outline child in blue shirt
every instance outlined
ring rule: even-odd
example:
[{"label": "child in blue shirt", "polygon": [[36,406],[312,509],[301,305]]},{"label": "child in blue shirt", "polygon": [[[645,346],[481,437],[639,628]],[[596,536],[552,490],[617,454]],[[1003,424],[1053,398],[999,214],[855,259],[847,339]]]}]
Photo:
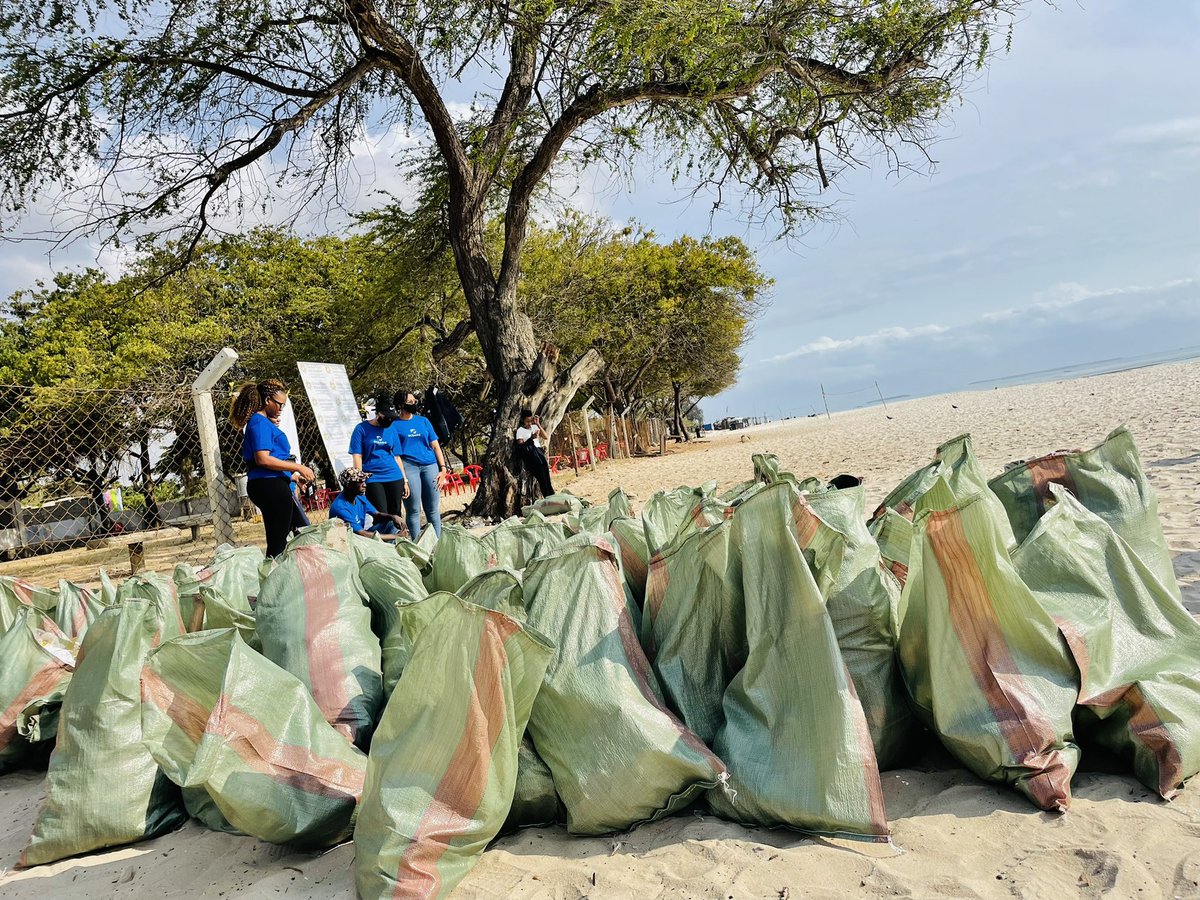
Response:
[{"label": "child in blue shirt", "polygon": [[[330,505],[329,512],[330,516],[344,520],[356,534],[367,536],[379,535],[386,540],[394,540],[401,534],[399,527],[404,525],[404,519],[399,515],[378,511],[362,492],[369,475],[354,467],[343,470],[339,477],[343,489]],[[369,528],[366,524],[367,515],[372,518],[373,523]]]}]

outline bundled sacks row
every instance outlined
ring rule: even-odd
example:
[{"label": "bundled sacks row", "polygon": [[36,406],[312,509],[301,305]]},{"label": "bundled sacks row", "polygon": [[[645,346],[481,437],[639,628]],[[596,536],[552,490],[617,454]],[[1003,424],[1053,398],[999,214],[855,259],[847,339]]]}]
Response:
[{"label": "bundled sacks row", "polygon": [[1184,609],[1159,521],[1154,494],[1142,471],[1131,435],[1122,427],[1093,450],[1057,453],[1015,465],[989,483],[973,456],[969,436],[942,445],[934,461],[901,484],[874,513],[872,525],[905,581],[900,603],[899,656],[913,709],[965,766],[988,780],[1010,783],[1044,809],[1066,809],[1081,745],[1094,744],[1126,760],[1141,782],[1169,800],[1200,767],[1200,626]]},{"label": "bundled sacks row", "polygon": [[[795,479],[767,455],[754,457],[754,478],[718,496],[714,484],[657,493],[636,517],[621,490],[599,506],[557,494],[479,537],[454,526],[394,545],[353,535],[334,522],[304,530],[269,564],[254,549],[223,548],[205,570],[178,567],[173,584],[151,577],[105,587],[102,612],[83,641],[44,664],[48,704],[63,702],[44,804],[23,862],[28,865],[159,834],[191,815],[210,827],[313,848],[355,837],[360,895],[439,895],[451,890],[500,830],[561,820],[576,834],[622,830],[703,800],[714,813],[738,821],[883,841],[888,833],[879,770],[904,763],[932,732],[966,765],[986,779],[1011,783],[1044,809],[1065,809],[1081,743],[1094,742],[1127,757],[1138,777],[1168,798],[1200,767],[1199,629],[1180,604],[1150,492],[1127,434],[1120,430],[1095,451],[1034,460],[987,483],[965,437],[944,444],[934,462],[904,481],[867,521],[864,489]],[[46,646],[57,604],[23,586],[13,602],[4,639]],[[132,785],[128,797],[107,791],[114,769]],[[74,668],[86,669],[86,688],[64,689]]]}]

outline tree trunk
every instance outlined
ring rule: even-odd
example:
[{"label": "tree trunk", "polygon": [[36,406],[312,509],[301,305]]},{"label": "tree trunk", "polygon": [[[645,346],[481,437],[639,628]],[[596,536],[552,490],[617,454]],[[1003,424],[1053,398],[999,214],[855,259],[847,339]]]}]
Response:
[{"label": "tree trunk", "polygon": [[683,422],[681,393],[682,385],[680,382],[672,382],[674,415],[672,429],[677,440],[686,442],[690,440]]},{"label": "tree trunk", "polygon": [[557,373],[557,350],[547,344],[526,377],[512,379],[501,393],[493,422],[493,429],[483,457],[483,473],[477,494],[469,509],[470,514],[496,519],[517,514],[536,494],[536,484],[523,470],[516,456],[514,435],[522,409],[529,409],[539,416],[545,430],[550,433],[557,428],[575,394],[604,364],[597,350],[590,350],[565,372]]},{"label": "tree trunk", "polygon": [[468,513],[498,520],[518,513],[529,496],[531,479],[519,480],[519,465],[515,457],[514,434],[522,408],[539,415],[547,433],[555,429],[576,392],[603,367],[604,361],[596,349],[589,350],[566,371],[558,373],[558,349],[547,342],[539,349],[531,321],[519,306],[516,295],[521,251],[526,234],[530,198],[538,179],[513,186],[505,218],[505,248],[499,273],[491,265],[484,236],[484,182],[468,166],[458,172],[451,166],[449,216],[450,242],[474,329],[496,390],[497,402],[490,437],[482,460],[483,472],[477,492]]}]

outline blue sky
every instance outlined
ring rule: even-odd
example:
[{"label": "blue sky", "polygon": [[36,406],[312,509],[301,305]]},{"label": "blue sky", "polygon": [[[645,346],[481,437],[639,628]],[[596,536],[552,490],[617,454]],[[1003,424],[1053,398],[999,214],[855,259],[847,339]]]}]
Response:
[{"label": "blue sky", "polygon": [[[805,414],[820,403],[819,383],[832,393],[856,391],[879,381],[886,396],[958,390],[976,382],[1098,359],[1135,356],[1200,344],[1200,103],[1196,91],[1196,60],[1200,59],[1200,4],[1184,2],[1145,4],[1099,0],[1078,4],[1068,1],[1058,8],[1035,2],[1015,29],[1013,48],[972,86],[934,149],[935,174],[897,178],[880,169],[850,172],[833,191],[839,221],[808,233],[799,246],[768,242],[730,221],[717,221],[714,230],[740,234],[757,247],[763,267],[778,281],[772,306],[757,324],[737,387],[703,404],[710,419],[729,413]],[[701,204],[673,204],[668,184],[640,185],[635,198],[601,194],[604,210],[617,218],[637,217],[667,237],[693,228],[708,215]],[[871,396],[868,392],[835,399],[834,408],[856,405]]]},{"label": "blue sky", "polygon": [[[772,304],[746,348],[738,385],[703,404],[710,419],[726,414],[804,414],[819,406],[821,382],[840,408],[866,401],[876,380],[888,396],[957,390],[977,382],[1099,359],[1145,355],[1200,343],[1200,102],[1196,94],[1196,60],[1200,58],[1200,4],[1178,0],[1149,4],[1115,0],[1064,1],[1059,7],[1034,1],[1016,27],[1012,49],[971,85],[933,148],[934,174],[896,177],[882,167],[848,172],[823,199],[834,203],[838,218],[785,245],[743,225],[731,214],[710,220],[707,198],[687,202],[649,160],[636,166],[633,183],[594,172],[584,177],[574,202],[618,220],[637,218],[665,238],[707,230],[741,235],[758,251],[762,268],[777,281]],[[395,132],[362,141],[352,167],[352,207],[369,207],[378,188],[404,194],[405,184],[385,159],[413,139]],[[51,272],[42,249],[33,244],[6,245],[0,270],[0,295],[4,296]],[[96,251],[82,242],[55,256],[56,266],[94,263]],[[309,225],[314,231],[341,227],[336,214]],[[114,269],[120,258],[106,252],[99,262]],[[269,204],[264,219],[283,220]]]}]

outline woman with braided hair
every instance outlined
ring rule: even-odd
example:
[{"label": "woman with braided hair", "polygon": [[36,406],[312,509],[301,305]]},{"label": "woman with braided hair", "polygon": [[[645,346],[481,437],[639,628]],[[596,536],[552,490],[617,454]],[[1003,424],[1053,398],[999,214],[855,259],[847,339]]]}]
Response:
[{"label": "woman with braided hair", "polygon": [[266,556],[272,558],[283,551],[288,537],[294,530],[308,524],[306,518],[293,493],[293,481],[312,482],[314,478],[313,470],[296,462],[286,435],[276,423],[287,401],[287,387],[281,380],[270,379],[257,383],[245,383],[232,400],[229,417],[231,424],[244,430],[242,455],[247,467],[247,494],[262,514],[267,543]]}]

